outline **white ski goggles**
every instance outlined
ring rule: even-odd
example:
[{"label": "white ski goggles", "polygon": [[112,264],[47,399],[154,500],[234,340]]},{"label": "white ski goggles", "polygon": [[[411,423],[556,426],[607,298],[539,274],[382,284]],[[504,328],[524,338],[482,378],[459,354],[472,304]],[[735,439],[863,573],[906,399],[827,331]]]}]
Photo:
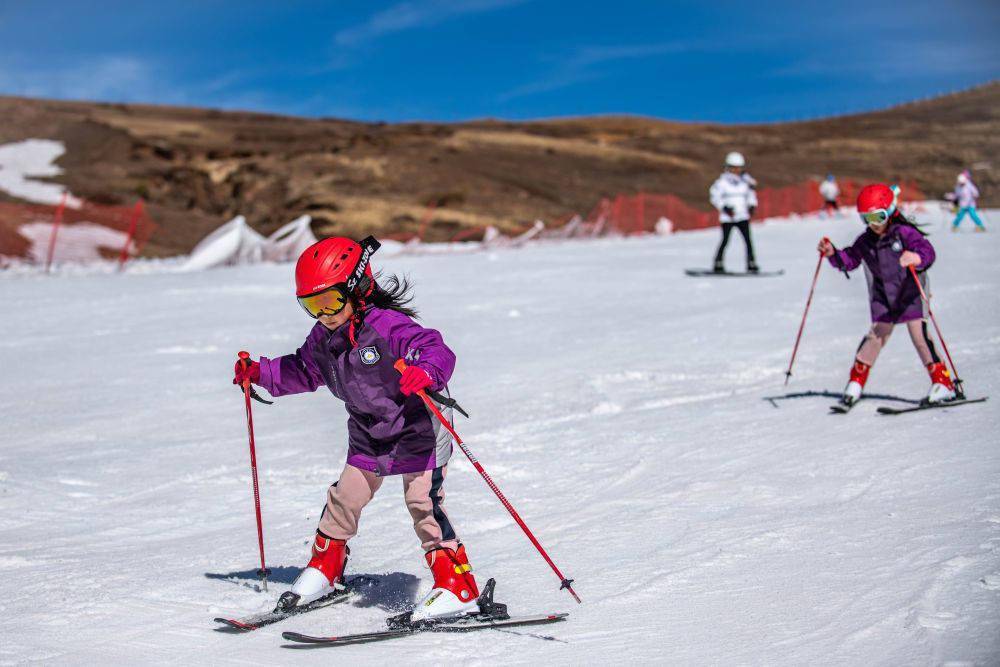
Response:
[{"label": "white ski goggles", "polygon": [[896,210],[895,205],[889,208],[872,210],[860,214],[861,219],[866,225],[880,227],[886,225]]}]

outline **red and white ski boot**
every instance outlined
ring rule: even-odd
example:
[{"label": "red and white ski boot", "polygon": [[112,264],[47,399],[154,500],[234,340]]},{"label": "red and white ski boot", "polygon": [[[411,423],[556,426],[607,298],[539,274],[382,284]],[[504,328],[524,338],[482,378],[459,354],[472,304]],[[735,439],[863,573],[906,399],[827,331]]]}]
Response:
[{"label": "red and white ski boot", "polygon": [[843,397],[841,399],[841,404],[849,407],[859,400],[868,377],[871,366],[856,359],[851,370],[848,384],[845,388]]},{"label": "red and white ski boot", "polygon": [[927,369],[931,379],[932,384],[927,395],[923,401],[927,404],[933,404],[953,400],[956,396],[955,386],[945,365],[943,362],[936,362],[927,365]]},{"label": "red and white ski boot", "polygon": [[417,622],[475,614],[480,610],[477,601],[479,591],[463,545],[459,544],[457,550],[441,547],[426,553],[425,557],[434,577],[434,587],[414,608],[410,616],[411,622]]},{"label": "red and white ski boot", "polygon": [[283,593],[278,602],[278,609],[285,609],[306,604],[330,594],[342,587],[343,574],[349,552],[346,541],[327,537],[317,532],[312,547],[312,556],[308,564],[297,577],[290,590]]}]

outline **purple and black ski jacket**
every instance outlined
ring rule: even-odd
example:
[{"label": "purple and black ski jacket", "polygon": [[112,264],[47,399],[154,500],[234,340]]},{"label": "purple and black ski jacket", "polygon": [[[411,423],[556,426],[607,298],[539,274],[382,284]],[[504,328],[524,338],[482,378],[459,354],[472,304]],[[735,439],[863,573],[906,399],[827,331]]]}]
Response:
[{"label": "purple and black ski jacket", "polygon": [[[357,346],[351,346],[347,323],[332,332],[318,321],[296,353],[272,359],[260,358],[261,377],[258,384],[274,396],[311,392],[324,385],[337,397],[344,401],[348,414],[349,451],[347,463],[383,476],[432,470],[446,464],[452,450],[451,437],[417,395],[403,396],[399,384],[400,375],[392,366],[399,357],[425,370],[433,381],[432,390],[444,390],[453,372],[456,359],[438,331],[420,326],[406,315],[393,310],[370,307],[365,311],[364,323],[356,333]],[[322,438],[324,419],[317,419],[317,433]]]},{"label": "purple and black ski jacket", "polygon": [[860,235],[850,247],[838,250],[828,258],[831,265],[840,270],[852,271],[864,264],[869,290],[871,317],[873,322],[899,323],[924,318],[925,314],[920,292],[908,269],[899,265],[900,255],[907,250],[917,253],[921,258],[921,264],[915,268],[926,292],[929,286],[926,272],[935,261],[936,254],[930,242],[912,225],[900,223],[891,223],[886,233],[880,237],[869,229]]}]

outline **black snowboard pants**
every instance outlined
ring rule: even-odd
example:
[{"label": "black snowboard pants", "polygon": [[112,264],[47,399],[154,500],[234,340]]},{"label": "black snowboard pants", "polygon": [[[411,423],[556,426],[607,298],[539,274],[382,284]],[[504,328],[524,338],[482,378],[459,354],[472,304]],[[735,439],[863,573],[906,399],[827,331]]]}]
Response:
[{"label": "black snowboard pants", "polygon": [[749,220],[744,220],[733,223],[722,223],[722,239],[715,256],[715,262],[718,263],[723,260],[724,253],[729,241],[730,235],[734,227],[737,228],[743,237],[746,247],[748,265],[755,263],[755,256],[750,233],[750,224]]}]

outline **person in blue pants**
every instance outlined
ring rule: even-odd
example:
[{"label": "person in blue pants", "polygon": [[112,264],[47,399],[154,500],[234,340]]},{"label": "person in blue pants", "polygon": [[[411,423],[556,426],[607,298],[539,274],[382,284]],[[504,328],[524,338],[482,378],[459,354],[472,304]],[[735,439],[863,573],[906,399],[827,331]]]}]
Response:
[{"label": "person in blue pants", "polygon": [[978,214],[976,203],[979,196],[979,191],[966,172],[962,172],[957,179],[954,194],[958,211],[952,225],[952,231],[958,231],[959,225],[967,214],[976,225],[976,231],[985,232],[985,227]]}]

